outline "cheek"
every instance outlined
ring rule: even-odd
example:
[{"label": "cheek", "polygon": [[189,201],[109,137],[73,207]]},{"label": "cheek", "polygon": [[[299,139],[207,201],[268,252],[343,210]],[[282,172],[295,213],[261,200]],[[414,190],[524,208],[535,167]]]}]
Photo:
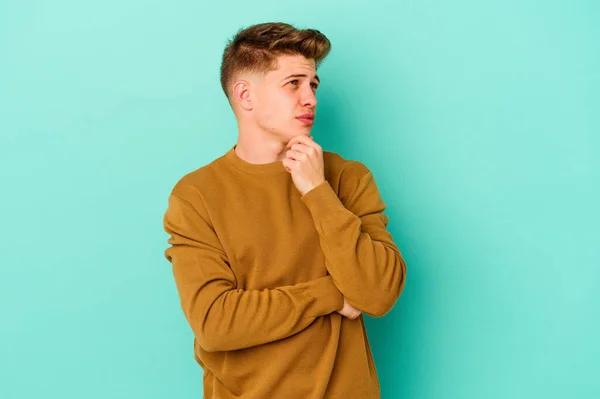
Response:
[{"label": "cheek", "polygon": [[288,123],[293,114],[294,108],[294,101],[288,96],[280,93],[277,95],[272,95],[267,101],[263,102],[260,110],[261,120],[274,124]]}]

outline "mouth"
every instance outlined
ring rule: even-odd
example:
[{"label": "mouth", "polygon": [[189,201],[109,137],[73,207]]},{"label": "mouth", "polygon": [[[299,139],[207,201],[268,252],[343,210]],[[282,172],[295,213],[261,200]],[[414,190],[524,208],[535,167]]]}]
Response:
[{"label": "mouth", "polygon": [[307,125],[313,125],[314,123],[314,114],[305,114],[295,118],[297,119],[303,123]]}]

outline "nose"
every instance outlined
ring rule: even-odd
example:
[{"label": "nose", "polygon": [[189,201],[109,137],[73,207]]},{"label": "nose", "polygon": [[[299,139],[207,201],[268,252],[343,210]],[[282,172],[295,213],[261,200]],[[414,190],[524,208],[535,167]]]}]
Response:
[{"label": "nose", "polygon": [[315,94],[312,89],[313,88],[308,88],[310,89],[304,91],[301,100],[303,108],[304,107],[309,107],[313,108],[316,107],[317,101],[317,99]]}]

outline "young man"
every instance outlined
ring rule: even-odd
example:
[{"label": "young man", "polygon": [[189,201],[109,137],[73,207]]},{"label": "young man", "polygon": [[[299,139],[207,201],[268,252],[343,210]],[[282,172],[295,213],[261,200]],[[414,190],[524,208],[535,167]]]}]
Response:
[{"label": "young man", "polygon": [[310,136],[317,105],[315,94],[320,81],[315,69],[330,51],[330,41],[317,30],[299,30],[283,22],[253,25],[239,32],[228,44],[224,52],[221,69],[221,83],[238,122],[238,141],[224,155],[183,177],[173,188],[163,224],[170,237],[165,255],[171,263],[183,311],[195,335],[194,346],[195,358],[204,371],[204,397],[255,399],[380,398],[380,387],[361,313],[381,317],[392,308],[405,285],[406,265],[387,228],[388,220],[383,212],[385,208],[372,174],[363,163],[344,159],[336,153],[324,151]]}]

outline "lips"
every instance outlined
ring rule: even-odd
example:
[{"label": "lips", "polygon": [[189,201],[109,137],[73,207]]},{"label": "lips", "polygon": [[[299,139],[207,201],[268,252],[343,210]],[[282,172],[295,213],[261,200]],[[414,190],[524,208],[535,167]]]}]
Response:
[{"label": "lips", "polygon": [[314,114],[304,114],[298,117],[296,118],[307,125],[312,125],[314,122]]}]

